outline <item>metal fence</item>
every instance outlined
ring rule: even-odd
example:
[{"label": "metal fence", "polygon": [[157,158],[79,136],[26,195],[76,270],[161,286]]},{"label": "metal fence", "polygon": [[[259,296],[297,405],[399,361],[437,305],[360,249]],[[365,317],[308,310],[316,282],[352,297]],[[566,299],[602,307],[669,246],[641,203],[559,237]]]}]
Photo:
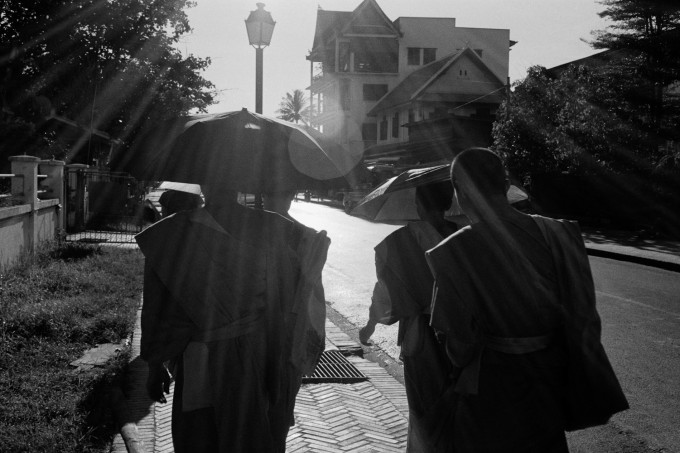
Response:
[{"label": "metal fence", "polygon": [[134,243],[134,235],[140,232],[144,226],[143,206],[144,196],[144,184],[125,174],[90,168],[66,168],[64,180],[65,208],[67,241],[102,243]]}]

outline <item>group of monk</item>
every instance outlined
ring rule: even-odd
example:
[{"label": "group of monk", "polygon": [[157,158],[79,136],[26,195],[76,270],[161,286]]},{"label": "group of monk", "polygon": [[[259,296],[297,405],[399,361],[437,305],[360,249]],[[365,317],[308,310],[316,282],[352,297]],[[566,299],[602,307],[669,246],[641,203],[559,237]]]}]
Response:
[{"label": "group of monk", "polygon": [[[586,315],[599,336],[599,320],[594,305],[594,286],[578,223],[525,214],[513,208],[507,199],[508,180],[501,159],[489,149],[473,148],[457,154],[451,165],[451,180],[417,187],[416,206],[421,221],[410,223],[391,234],[375,248],[377,277],[366,326],[360,331],[361,342],[367,343],[377,324],[399,323],[399,342],[409,408],[408,452],[568,452],[564,406],[567,390],[568,349],[564,335],[565,285],[578,286],[591,309]],[[325,346],[325,301],[321,276],[330,242],[324,231],[316,232],[286,214],[294,192],[265,196],[265,210],[250,209],[237,203],[236,194],[216,183],[204,186],[205,207],[179,211],[148,228],[136,237],[145,258],[141,356],[149,364],[148,396],[163,403],[172,378],[175,382],[172,429],[175,452],[284,452],[288,430],[294,423],[293,410],[302,377],[312,372]],[[464,227],[448,220],[444,216],[454,197],[468,221]]]}]

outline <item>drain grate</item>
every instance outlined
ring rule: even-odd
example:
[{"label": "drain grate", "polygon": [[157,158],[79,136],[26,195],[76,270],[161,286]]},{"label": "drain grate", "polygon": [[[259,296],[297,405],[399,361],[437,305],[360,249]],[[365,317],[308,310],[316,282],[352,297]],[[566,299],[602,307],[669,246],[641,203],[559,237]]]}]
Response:
[{"label": "drain grate", "polygon": [[348,383],[365,381],[369,378],[362,373],[338,351],[333,350],[324,351],[312,375],[308,376],[303,376],[302,383]]}]

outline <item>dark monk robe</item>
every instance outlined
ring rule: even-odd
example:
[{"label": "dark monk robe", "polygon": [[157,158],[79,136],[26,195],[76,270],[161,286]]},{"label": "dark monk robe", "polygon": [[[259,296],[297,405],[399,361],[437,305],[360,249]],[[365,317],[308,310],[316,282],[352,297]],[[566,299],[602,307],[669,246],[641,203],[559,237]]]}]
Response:
[{"label": "dark monk robe", "polygon": [[324,233],[307,232],[279,215],[250,209],[231,203],[225,206],[179,213],[159,222],[138,235],[137,240],[146,258],[141,355],[149,363],[176,361],[176,383],[173,412],[173,439],[176,451],[255,452],[284,452],[288,429],[293,423],[293,407],[302,374],[314,366],[324,346],[325,303],[320,282],[329,242]]},{"label": "dark monk robe", "polygon": [[[523,223],[509,218],[501,218],[495,223],[478,222],[459,231],[426,254],[436,281],[436,292],[432,314],[432,326],[445,334],[447,350],[456,374],[456,408],[451,428],[456,451],[485,452],[539,452],[566,451],[564,432],[563,403],[566,381],[566,353],[564,343],[560,336],[562,319],[558,269],[554,267],[551,251],[536,222],[558,222],[546,219],[535,220],[526,215]],[[584,251],[565,265],[575,267],[584,280],[576,283],[594,294],[587,257],[576,224],[565,223],[561,239]]]},{"label": "dark monk robe", "polygon": [[[429,222],[418,221],[396,230],[375,247],[377,281],[374,291],[369,316],[372,321],[390,325],[399,320],[398,344],[401,348],[401,355],[404,365],[405,386],[409,408],[409,430],[407,451],[428,453],[447,452],[451,440],[447,414],[451,414],[452,396],[450,374],[451,368],[442,345],[436,339],[433,329],[429,326],[433,279],[426,262],[424,252],[438,243],[444,238]],[[455,231],[456,225],[448,222],[449,228],[445,234]]]}]

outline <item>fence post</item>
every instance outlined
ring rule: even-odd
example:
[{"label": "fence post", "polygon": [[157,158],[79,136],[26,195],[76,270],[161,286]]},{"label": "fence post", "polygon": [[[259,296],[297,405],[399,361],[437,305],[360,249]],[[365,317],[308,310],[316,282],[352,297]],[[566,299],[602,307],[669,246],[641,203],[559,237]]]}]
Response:
[{"label": "fence post", "polygon": [[26,249],[30,253],[34,252],[37,241],[37,232],[35,223],[37,195],[37,172],[40,159],[32,156],[11,156],[9,159],[11,163],[11,172],[16,175],[12,180],[11,188],[13,196],[23,204],[28,204],[31,208],[28,218],[27,227],[28,231]]},{"label": "fence post", "polygon": [[45,190],[41,198],[54,199],[58,199],[60,206],[57,216],[57,228],[62,232],[64,228],[64,211],[65,207],[64,192],[64,170],[65,162],[54,160],[41,160],[39,166],[39,171],[43,174],[47,176],[43,183],[41,188]]},{"label": "fence post", "polygon": [[37,199],[37,174],[39,158],[31,156],[11,156],[9,159],[11,163],[11,170],[17,177],[12,178],[12,186],[11,184],[12,195],[23,204],[30,204],[34,206]]}]

